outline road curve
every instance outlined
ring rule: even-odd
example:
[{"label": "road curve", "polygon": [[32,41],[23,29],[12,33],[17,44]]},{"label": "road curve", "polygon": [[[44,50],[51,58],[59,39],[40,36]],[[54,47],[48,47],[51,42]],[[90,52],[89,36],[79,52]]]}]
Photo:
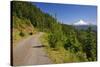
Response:
[{"label": "road curve", "polygon": [[52,62],[48,57],[44,50],[42,49],[44,48],[39,40],[40,36],[44,35],[42,34],[44,33],[40,32],[36,34],[35,33],[32,37],[31,35],[30,37],[23,40],[18,43],[17,43],[15,47],[13,47],[13,65],[16,66],[30,65],[34,65],[47,64],[51,64]]}]

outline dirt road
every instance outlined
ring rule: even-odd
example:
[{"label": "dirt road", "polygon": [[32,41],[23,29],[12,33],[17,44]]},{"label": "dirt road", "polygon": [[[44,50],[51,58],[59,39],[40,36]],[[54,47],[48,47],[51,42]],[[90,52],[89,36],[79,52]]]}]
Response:
[{"label": "dirt road", "polygon": [[31,36],[28,38],[23,40],[16,44],[18,46],[13,47],[13,65],[17,66],[22,65],[20,66],[27,65],[33,65],[44,64],[48,64],[52,63],[50,59],[48,57],[43,49],[44,48],[39,40],[40,36],[41,36],[44,34],[41,32],[36,34],[32,36]]}]

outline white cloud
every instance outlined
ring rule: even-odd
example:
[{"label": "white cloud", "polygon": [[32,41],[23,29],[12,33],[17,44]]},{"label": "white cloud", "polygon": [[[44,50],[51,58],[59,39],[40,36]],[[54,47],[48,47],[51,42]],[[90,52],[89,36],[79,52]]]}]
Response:
[{"label": "white cloud", "polygon": [[88,25],[88,23],[82,20],[77,21],[79,22],[74,23],[74,25]]}]

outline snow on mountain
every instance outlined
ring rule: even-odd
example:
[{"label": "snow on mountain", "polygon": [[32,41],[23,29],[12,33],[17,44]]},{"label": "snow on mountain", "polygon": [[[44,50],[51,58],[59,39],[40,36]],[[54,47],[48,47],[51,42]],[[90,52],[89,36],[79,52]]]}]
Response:
[{"label": "snow on mountain", "polygon": [[79,20],[79,21],[73,24],[74,25],[90,25],[88,23],[82,20]]}]

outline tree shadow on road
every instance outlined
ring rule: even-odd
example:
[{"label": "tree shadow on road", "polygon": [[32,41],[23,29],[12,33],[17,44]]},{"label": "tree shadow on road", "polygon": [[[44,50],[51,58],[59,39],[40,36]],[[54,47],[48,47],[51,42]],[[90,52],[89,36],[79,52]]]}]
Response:
[{"label": "tree shadow on road", "polygon": [[33,46],[33,48],[41,48],[46,47],[44,45],[41,45],[37,46]]}]

